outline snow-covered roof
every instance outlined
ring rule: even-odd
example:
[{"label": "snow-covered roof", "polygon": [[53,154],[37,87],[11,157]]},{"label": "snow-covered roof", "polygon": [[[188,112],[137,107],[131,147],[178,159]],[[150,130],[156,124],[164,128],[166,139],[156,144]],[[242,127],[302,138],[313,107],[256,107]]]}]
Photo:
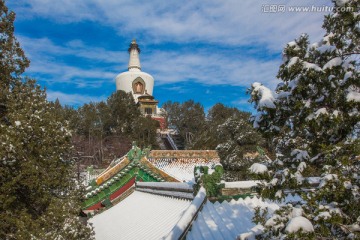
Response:
[{"label": "snow-covered roof", "polygon": [[137,191],[136,191],[120,203],[102,213],[97,215],[88,221],[94,225],[95,237],[98,240],[106,240],[137,239],[159,239],[168,234],[190,205],[191,201],[169,197],[165,197]]},{"label": "snow-covered roof", "polygon": [[194,198],[193,193],[188,192],[170,191],[162,190],[147,188],[138,188],[137,191],[145,192],[150,193],[151,193],[164,196],[169,196],[179,198],[189,199],[191,200]]},{"label": "snow-covered roof", "polygon": [[252,222],[255,207],[268,207],[270,213],[279,208],[278,204],[263,201],[255,197],[250,199],[249,197],[245,199],[233,200],[229,202],[225,201],[221,203],[217,202],[213,203],[207,201],[202,210],[198,215],[197,218],[192,225],[191,231],[187,233],[186,239],[190,240],[193,239],[197,240],[202,239],[210,240],[213,239],[219,240],[224,239],[236,239],[241,234],[252,232],[256,224]]},{"label": "snow-covered roof", "polygon": [[167,158],[157,159],[149,158],[148,160],[155,166],[171,176],[182,182],[194,182],[194,166],[207,166],[211,168],[220,163],[218,159],[207,160],[202,158]]},{"label": "snow-covered roof", "polygon": [[192,192],[193,190],[193,184],[189,183],[179,182],[137,182],[136,184],[138,188],[139,187],[145,188],[146,187],[156,189],[175,189],[181,191],[188,191]]}]

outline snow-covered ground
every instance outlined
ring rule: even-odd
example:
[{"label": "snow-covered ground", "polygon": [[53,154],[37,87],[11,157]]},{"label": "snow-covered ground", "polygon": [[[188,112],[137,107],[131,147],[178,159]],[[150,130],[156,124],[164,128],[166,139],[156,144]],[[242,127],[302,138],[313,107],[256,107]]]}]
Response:
[{"label": "snow-covered ground", "polygon": [[136,191],[120,203],[102,213],[97,215],[88,221],[93,224],[95,232],[95,238],[98,240],[145,239],[149,240],[154,239],[159,239],[169,233],[173,227],[181,217],[186,209],[190,206],[191,201],[178,199],[169,197],[165,197]]}]

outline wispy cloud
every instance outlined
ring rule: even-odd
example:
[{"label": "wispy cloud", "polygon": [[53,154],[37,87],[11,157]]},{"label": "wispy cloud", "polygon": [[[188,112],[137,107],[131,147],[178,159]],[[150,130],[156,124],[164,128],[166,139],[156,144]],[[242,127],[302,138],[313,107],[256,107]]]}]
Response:
[{"label": "wispy cloud", "polygon": [[69,56],[89,59],[90,60],[94,60],[97,62],[114,63],[118,64],[120,61],[124,61],[128,58],[128,54],[123,51],[113,51],[98,47],[88,46],[84,44],[82,40],[76,39],[66,42],[62,45],[56,44],[48,38],[33,38],[26,36],[19,36],[18,38],[27,52],[30,56],[30,58],[35,58],[47,56],[49,58],[52,56],[60,57],[58,56]]},{"label": "wispy cloud", "polygon": [[[115,70],[105,66],[98,66],[89,63],[92,59],[98,63],[101,61],[113,67],[115,63],[121,59],[125,60],[125,53],[121,52],[109,51],[101,48],[97,48],[86,46],[79,40],[75,40],[65,43],[65,45],[57,45],[47,38],[33,38],[21,36],[20,35],[19,40],[31,60],[31,65],[27,72],[32,76],[48,83],[70,83],[77,87],[90,87],[97,88],[101,87],[104,82],[112,82],[117,73]],[[67,57],[65,56],[81,59],[76,63],[70,63],[63,60],[62,57]],[[86,60],[88,61],[82,64]]]},{"label": "wispy cloud", "polygon": [[254,1],[250,0],[244,1],[233,0],[221,1],[214,0],[206,1],[163,1],[159,0],[147,1],[130,1],[108,0],[106,2],[98,0],[80,0],[76,1],[70,0],[55,1],[49,0],[19,0],[14,4],[20,6],[19,10],[29,17],[47,17],[59,22],[93,21],[103,25],[108,25],[114,28],[121,34],[133,34],[142,31],[147,41],[171,41],[184,42],[199,41],[235,45],[246,45],[257,44],[278,51],[289,41],[296,37],[301,33],[306,32],[316,39],[322,35],[322,31],[319,31],[323,17],[328,12],[292,12],[288,11],[275,13],[264,13],[262,10],[265,5],[273,4],[289,6],[315,6],[332,5],[329,0],[320,0],[315,2],[310,0],[302,1],[293,0],[289,1],[282,0],[274,1]]},{"label": "wispy cloud", "polygon": [[218,85],[224,84],[240,86],[248,86],[255,81],[266,83],[272,86],[276,83],[275,77],[279,66],[280,60],[271,60],[265,61],[258,58],[243,57],[230,54],[213,53],[205,52],[201,53],[185,52],[177,52],[169,51],[163,52],[157,51],[146,57],[147,65],[155,77],[157,84],[162,84],[186,81],[194,81],[210,85]]},{"label": "wispy cloud", "polygon": [[[212,85],[227,84],[247,87],[254,81],[262,82],[267,81],[268,85],[273,86],[276,81],[270,81],[276,74],[279,64],[279,60],[273,60],[265,61],[261,59],[248,57],[236,56],[229,51],[230,54],[216,53],[210,53],[205,50],[195,53],[191,50],[187,51],[175,51],[164,49],[150,52],[146,55],[142,56],[143,66],[143,70],[147,71],[155,77],[156,85],[187,81],[194,81],[205,84]],[[28,37],[21,37],[19,41],[24,42],[24,47],[29,54],[32,61],[29,73],[41,78],[50,83],[54,82],[61,83],[71,83],[78,87],[101,87],[103,82],[111,82],[118,73],[113,69],[108,68],[115,67],[115,63],[121,59],[125,70],[127,63],[128,55],[126,51],[120,52],[108,51],[104,49],[87,46],[80,41],[76,40],[71,41],[62,46],[57,45],[48,39],[32,39]],[[106,64],[99,66],[91,67],[85,64],[80,64],[81,61],[99,60],[103,59]],[[68,55],[79,58],[79,63],[75,64],[57,60],[64,56]]]}]

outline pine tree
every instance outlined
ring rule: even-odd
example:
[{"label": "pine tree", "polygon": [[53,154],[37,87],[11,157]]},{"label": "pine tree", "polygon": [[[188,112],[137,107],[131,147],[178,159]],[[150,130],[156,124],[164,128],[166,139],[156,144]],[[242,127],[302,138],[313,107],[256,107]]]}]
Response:
[{"label": "pine tree", "polygon": [[1,16],[0,23],[0,85],[0,120],[2,119],[6,121],[6,111],[7,107],[6,104],[8,92],[13,84],[18,81],[19,77],[25,70],[29,66],[29,62],[14,35],[14,26],[15,14],[13,11],[9,11],[5,4],[4,0],[0,0],[0,12]]},{"label": "pine tree", "polygon": [[49,104],[46,99],[46,93],[32,80],[23,80],[21,75],[29,63],[14,36],[14,29],[13,22],[15,18],[15,13],[9,12],[3,1],[0,0],[1,19],[0,24],[1,34],[0,53],[1,57],[0,70],[0,102],[1,106],[0,133],[0,239],[92,239],[92,234],[90,228],[79,221],[79,217],[81,193],[78,189],[78,185],[73,178],[73,163],[68,154],[71,149],[70,140],[70,134],[65,123],[59,120],[54,105]]},{"label": "pine tree", "polygon": [[126,93],[123,91],[117,91],[110,96],[107,100],[107,104],[110,111],[110,128],[113,133],[124,134],[132,134],[134,126],[134,121],[139,118],[141,114],[139,109],[136,104],[131,93]]},{"label": "pine tree", "polygon": [[[351,238],[359,238],[359,223],[360,219],[359,196],[359,159],[360,152],[359,139],[354,138],[353,132],[357,130],[360,120],[360,85],[359,76],[360,32],[359,25],[360,21],[359,2],[355,0],[347,1],[334,1],[334,12],[325,18],[323,26],[326,31],[324,38],[319,42],[309,45],[308,35],[303,35],[293,42],[288,43],[283,53],[284,58],[277,77],[282,81],[276,88],[275,94],[265,87],[258,83],[253,84],[251,90],[251,101],[255,103],[258,114],[252,117],[253,125],[276,143],[277,158],[271,165],[275,173],[274,177],[264,188],[262,192],[263,196],[274,198],[283,196],[284,189],[297,192],[302,195],[306,203],[296,207],[291,205],[282,208],[265,224],[267,231],[261,236],[265,238],[284,237],[314,237],[314,232],[318,237]],[[302,216],[309,220],[314,226],[314,230],[293,233],[285,228],[292,218]],[[308,176],[320,176],[318,190],[304,194],[304,187],[308,186]],[[351,11],[341,11],[339,7],[350,7]]]},{"label": "pine tree", "polygon": [[198,136],[192,147],[194,149],[215,149],[220,143],[224,142],[223,137],[218,131],[218,127],[222,124],[229,118],[236,114],[240,113],[239,109],[227,107],[220,103],[217,103],[209,109],[208,113],[206,117],[206,121],[203,123],[205,126],[202,132],[198,133]]},{"label": "pine tree", "polygon": [[22,49],[16,39],[14,35],[14,26],[15,14],[13,11],[9,11],[5,4],[4,0],[0,0],[0,12],[1,16],[0,25],[0,57],[2,61],[0,63],[0,89],[4,91],[2,97],[2,99],[8,90],[9,90],[10,86],[14,84],[18,78],[25,70],[29,65],[29,61],[26,57]]},{"label": "pine tree", "polygon": [[0,222],[0,239],[62,239],[87,239],[92,235],[87,227],[80,222],[78,216],[80,209],[80,200],[81,192],[76,191],[77,185],[74,180],[73,163],[69,155],[71,149],[70,140],[71,135],[64,123],[55,120],[55,109],[47,102],[45,92],[35,85],[35,81],[15,82],[8,97],[7,103],[8,109],[7,116],[8,124],[0,123],[0,160],[0,173],[1,177],[0,190]]},{"label": "pine tree", "polygon": [[254,129],[248,121],[249,117],[249,113],[239,112],[226,119],[225,122],[217,127],[217,136],[219,143],[216,148],[218,152],[222,164],[225,170],[225,178],[233,180],[242,180],[247,179],[247,170],[254,162],[259,161],[254,155],[257,151],[257,147],[264,145],[264,140],[260,134]]},{"label": "pine tree", "polygon": [[164,103],[163,107],[167,113],[169,125],[175,127],[185,144],[185,149],[193,149],[196,142],[204,130],[205,126],[205,115],[203,106],[199,103],[197,103],[192,100],[189,100],[182,103],[167,101],[169,102]]}]

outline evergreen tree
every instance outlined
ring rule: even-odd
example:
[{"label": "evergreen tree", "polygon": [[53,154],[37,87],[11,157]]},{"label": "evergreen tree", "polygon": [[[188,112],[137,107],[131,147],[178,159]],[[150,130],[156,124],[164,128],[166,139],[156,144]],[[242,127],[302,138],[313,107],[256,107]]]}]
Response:
[{"label": "evergreen tree", "polygon": [[98,114],[96,103],[92,102],[85,104],[80,108],[78,109],[80,120],[79,128],[77,130],[78,133],[82,135],[90,137],[91,136],[95,136],[95,132],[98,127],[100,120]]},{"label": "evergreen tree", "polygon": [[0,174],[1,178],[0,187],[0,239],[87,239],[91,237],[89,229],[79,221],[78,215],[80,210],[80,198],[82,193],[78,192],[74,178],[74,168],[69,153],[71,148],[70,141],[71,136],[65,124],[55,119],[55,110],[46,100],[46,94],[39,86],[35,86],[35,81],[28,81],[24,82],[15,82],[7,99],[8,110],[7,114],[8,124],[0,123],[0,160]]},{"label": "evergreen tree", "polygon": [[118,133],[129,134],[133,133],[134,123],[136,119],[140,117],[141,113],[135,102],[131,93],[126,93],[123,91],[117,91],[108,98],[107,103],[110,113],[111,120],[110,121],[110,130],[114,133]]},{"label": "evergreen tree", "polygon": [[1,16],[0,23],[0,86],[0,120],[6,121],[6,112],[7,108],[6,104],[9,88],[18,81],[20,76],[25,70],[29,65],[29,61],[26,57],[18,42],[14,35],[14,26],[15,14],[13,11],[9,11],[5,4],[4,0],[0,0],[0,12]]},{"label": "evergreen tree", "polygon": [[[360,120],[360,78],[358,57],[360,53],[359,2],[355,0],[347,1],[334,1],[334,12],[325,18],[323,26],[326,31],[324,38],[320,42],[310,45],[307,35],[303,35],[293,42],[289,43],[284,50],[284,61],[279,70],[278,77],[282,82],[277,86],[275,94],[265,87],[258,83],[253,83],[251,91],[251,99],[259,113],[252,118],[253,125],[266,135],[274,140],[276,147],[277,157],[270,166],[275,172],[273,179],[263,188],[262,195],[268,197],[283,197],[284,189],[300,192],[307,203],[296,207],[289,205],[280,209],[265,225],[267,230],[262,236],[266,238],[283,238],[306,237],[311,238],[315,236],[322,237],[345,238],[360,238],[359,229],[360,214],[359,201],[359,163],[358,159],[360,154],[359,140],[353,137]],[[304,217],[313,224],[313,228],[294,233],[285,228],[294,217]],[[303,187],[308,185],[308,176],[320,176],[318,191],[303,193]],[[350,7],[353,11],[341,11],[339,7]]]},{"label": "evergreen tree", "polygon": [[158,146],[156,140],[156,130],[160,127],[159,122],[149,117],[145,117],[141,116],[135,120],[134,125],[133,133],[131,134],[131,138],[132,140],[137,142],[137,144],[140,148],[144,148],[149,146],[153,149],[158,149]]},{"label": "evergreen tree", "polygon": [[0,60],[1,58],[0,67],[0,90],[1,88],[0,97],[1,101],[0,102],[4,104],[4,97],[6,100],[7,93],[12,85],[17,81],[19,77],[25,70],[29,65],[29,61],[26,57],[20,45],[14,35],[14,26],[15,14],[13,11],[9,11],[5,4],[4,0],[0,0],[0,12],[1,16],[0,23]]},{"label": "evergreen tree", "polygon": [[255,156],[258,146],[262,146],[264,144],[264,140],[260,134],[254,129],[248,121],[250,115],[247,113],[239,112],[227,118],[225,122],[217,127],[217,132],[219,143],[216,148],[218,152],[222,164],[225,170],[225,178],[234,180],[247,179],[247,169],[256,161],[258,161]]},{"label": "evergreen tree", "polygon": [[237,109],[224,106],[222,103],[218,103],[210,108],[206,117],[206,121],[204,123],[205,127],[204,127],[202,132],[199,133],[197,138],[196,138],[192,148],[195,149],[216,149],[217,146],[224,141],[222,135],[223,134],[219,134],[218,129],[219,125],[223,124],[226,120],[236,114],[238,114],[241,112]]},{"label": "evergreen tree", "polygon": [[0,52],[1,59],[0,68],[0,106],[1,110],[0,129],[0,233],[0,239],[92,239],[90,228],[80,222],[78,215],[80,210],[80,198],[83,194],[76,189],[78,184],[73,180],[73,164],[68,154],[71,148],[70,141],[70,135],[64,122],[59,121],[55,107],[47,102],[45,92],[31,80],[23,81],[21,75],[29,63],[13,34],[14,30],[13,22],[15,18],[15,13],[9,12],[3,1],[0,0],[0,9],[1,13],[0,26],[1,35]]},{"label": "evergreen tree", "polygon": [[185,149],[193,149],[196,142],[198,138],[199,138],[205,127],[205,115],[203,106],[199,103],[195,103],[193,100],[189,100],[181,104],[177,102],[173,103],[170,101],[164,103],[163,107],[167,113],[167,116],[169,124],[177,129],[181,138],[182,138],[185,143]]}]

